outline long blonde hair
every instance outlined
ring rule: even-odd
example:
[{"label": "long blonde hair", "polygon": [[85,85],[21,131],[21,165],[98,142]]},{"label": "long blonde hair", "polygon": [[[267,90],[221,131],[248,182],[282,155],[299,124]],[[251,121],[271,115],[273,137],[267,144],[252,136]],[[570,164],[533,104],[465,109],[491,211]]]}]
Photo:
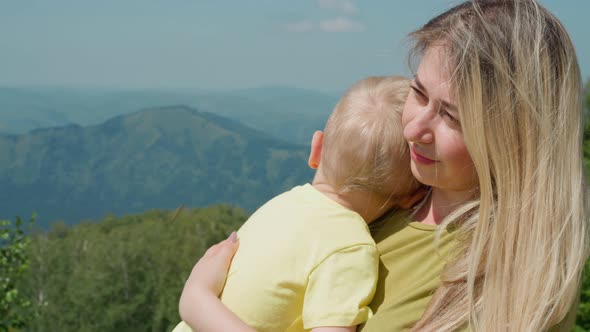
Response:
[{"label": "long blonde hair", "polygon": [[463,136],[479,178],[479,199],[462,207],[446,218],[443,224],[462,223],[461,254],[447,265],[442,274],[442,285],[435,293],[426,311],[414,327],[413,331],[451,331],[468,326],[476,331],[545,331],[564,319],[577,297],[581,274],[588,252],[587,202],[583,171],[582,142],[583,128],[580,72],[572,42],[561,23],[535,0],[475,0],[458,5],[432,20],[411,35],[417,44],[413,54],[423,54],[428,47],[443,46],[451,66],[451,83],[461,119]]}]

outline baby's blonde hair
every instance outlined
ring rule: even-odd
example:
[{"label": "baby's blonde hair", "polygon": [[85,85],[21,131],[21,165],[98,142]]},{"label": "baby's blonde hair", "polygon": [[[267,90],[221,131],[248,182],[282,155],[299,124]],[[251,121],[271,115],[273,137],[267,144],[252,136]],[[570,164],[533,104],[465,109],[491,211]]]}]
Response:
[{"label": "baby's blonde hair", "polygon": [[411,172],[408,146],[403,134],[401,116],[409,88],[409,80],[402,77],[368,77],[358,82],[347,91],[336,106],[325,127],[321,161],[322,172],[329,182],[340,192],[359,190],[386,195],[401,196],[416,189],[418,185]]}]

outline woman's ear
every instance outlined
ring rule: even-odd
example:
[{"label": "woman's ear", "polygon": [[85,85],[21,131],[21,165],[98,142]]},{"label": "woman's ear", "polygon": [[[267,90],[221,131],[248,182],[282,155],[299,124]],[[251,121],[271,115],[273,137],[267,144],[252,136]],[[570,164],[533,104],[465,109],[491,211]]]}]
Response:
[{"label": "woman's ear", "polygon": [[308,163],[309,167],[316,170],[319,166],[321,158],[322,145],[323,141],[323,137],[324,135],[322,131],[316,131],[312,137],[311,146],[311,151],[309,157]]}]

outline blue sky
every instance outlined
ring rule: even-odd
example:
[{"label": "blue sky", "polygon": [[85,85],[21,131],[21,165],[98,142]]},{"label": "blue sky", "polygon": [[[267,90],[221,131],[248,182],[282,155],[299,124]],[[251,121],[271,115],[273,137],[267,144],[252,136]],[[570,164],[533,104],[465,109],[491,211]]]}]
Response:
[{"label": "blue sky", "polygon": [[[229,89],[276,85],[285,85],[327,91],[340,91],[365,75],[407,74],[405,35],[457,1],[441,0],[395,1],[389,0],[168,0],[104,0],[100,1],[78,0],[0,0],[0,85],[18,85],[88,87],[182,89]],[[590,0],[541,0],[564,24],[574,40],[584,78],[590,78],[590,28],[586,21],[590,12]]]}]

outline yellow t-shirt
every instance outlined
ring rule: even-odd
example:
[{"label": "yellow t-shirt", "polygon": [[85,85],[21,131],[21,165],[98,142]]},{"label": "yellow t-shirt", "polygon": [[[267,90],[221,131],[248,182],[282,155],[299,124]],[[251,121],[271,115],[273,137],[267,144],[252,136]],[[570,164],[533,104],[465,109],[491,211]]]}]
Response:
[{"label": "yellow t-shirt", "polygon": [[379,278],[375,295],[370,305],[374,315],[365,325],[359,328],[359,332],[396,332],[408,330],[422,315],[433,293],[440,284],[440,274],[448,259],[452,258],[453,250],[455,243],[453,233],[447,230],[443,231],[437,251],[435,245],[436,226],[422,224],[418,222],[411,222],[404,212],[400,212],[384,220],[371,226],[380,256]]},{"label": "yellow t-shirt", "polygon": [[[374,315],[362,326],[357,331],[362,332],[397,332],[406,331],[419,320],[426,308],[434,292],[440,285],[440,275],[447,261],[453,258],[456,241],[452,231],[444,230],[441,236],[437,251],[434,243],[437,226],[422,224],[408,219],[405,212],[399,212],[371,226],[380,256],[379,278],[375,295],[370,305]],[[566,318],[559,324],[550,329],[550,332],[562,332],[571,331],[575,320],[577,305],[573,305]],[[473,332],[468,328],[461,328],[458,332]]]},{"label": "yellow t-shirt", "polygon": [[[367,225],[360,215],[343,207],[318,191],[312,186],[308,184],[295,188],[272,199],[253,214],[238,232],[240,246],[232,262],[221,300],[232,311],[246,323],[258,331],[304,331],[323,326],[354,326],[364,322],[373,314],[368,306],[374,294],[378,275],[378,252]],[[188,330],[186,324],[180,324],[174,331]]]}]

